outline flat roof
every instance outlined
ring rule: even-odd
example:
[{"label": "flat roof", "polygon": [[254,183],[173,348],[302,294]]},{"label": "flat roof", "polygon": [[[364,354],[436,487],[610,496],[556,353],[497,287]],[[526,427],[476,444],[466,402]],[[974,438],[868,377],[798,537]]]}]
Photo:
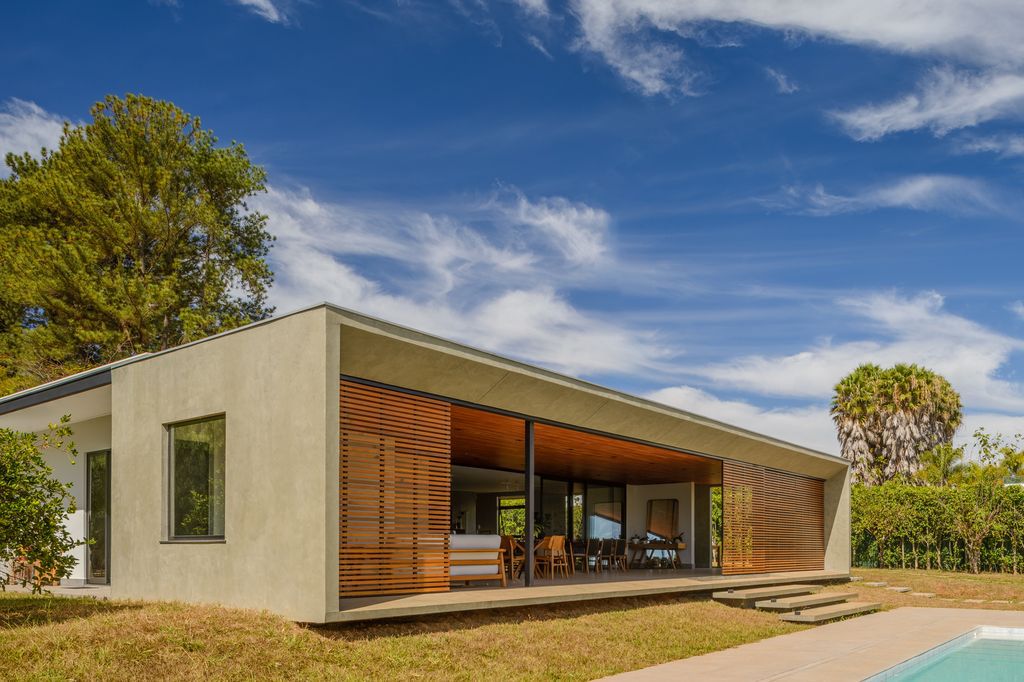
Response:
[{"label": "flat roof", "polygon": [[590,391],[599,391],[664,411],[668,411],[690,420],[696,419],[708,425],[745,435],[792,450],[817,456],[849,466],[849,461],[844,458],[787,441],[649,399],[504,356],[459,342],[324,301],[165,350],[151,353],[141,354],[59,379],[0,398],[0,414],[5,414],[87,390],[109,384],[112,369],[151,359],[186,348],[277,321],[295,315],[322,308],[326,308],[344,316],[361,319],[374,325],[416,335],[456,347],[470,353],[513,365],[528,371]]}]

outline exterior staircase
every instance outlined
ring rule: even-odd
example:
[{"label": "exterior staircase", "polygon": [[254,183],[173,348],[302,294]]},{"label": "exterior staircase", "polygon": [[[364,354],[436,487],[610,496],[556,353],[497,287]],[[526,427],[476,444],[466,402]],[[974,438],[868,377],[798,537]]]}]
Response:
[{"label": "exterior staircase", "polygon": [[857,592],[834,592],[820,593],[821,585],[780,585],[780,586],[743,589],[732,589],[713,593],[712,599],[728,605],[779,612],[782,620],[790,622],[809,623],[821,623],[838,618],[862,614],[874,611],[880,608],[880,602],[856,601]]}]

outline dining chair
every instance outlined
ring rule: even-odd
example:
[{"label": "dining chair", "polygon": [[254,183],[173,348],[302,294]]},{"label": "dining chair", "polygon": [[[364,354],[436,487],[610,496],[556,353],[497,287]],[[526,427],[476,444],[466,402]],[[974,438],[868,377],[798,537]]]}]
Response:
[{"label": "dining chair", "polygon": [[565,536],[553,535],[544,538],[535,545],[534,556],[535,571],[543,577],[546,569],[549,578],[553,579],[556,570],[561,572],[564,577],[568,578],[568,560],[565,548]]},{"label": "dining chair", "polygon": [[611,539],[601,539],[600,546],[596,564],[596,572],[600,573],[605,564],[610,571],[615,566],[615,540]]},{"label": "dining chair", "polygon": [[508,575],[513,578],[518,578],[522,573],[525,561],[525,547],[514,536],[508,535],[502,535],[501,546],[508,571]]}]

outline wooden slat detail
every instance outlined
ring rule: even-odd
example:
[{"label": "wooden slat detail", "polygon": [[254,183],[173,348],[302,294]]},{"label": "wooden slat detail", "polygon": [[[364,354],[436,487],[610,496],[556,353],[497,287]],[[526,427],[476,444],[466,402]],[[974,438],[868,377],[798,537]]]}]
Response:
[{"label": "wooden slat detail", "polygon": [[730,462],[723,462],[723,545],[722,574],[760,573],[801,570],[822,570],[824,566],[824,490],[822,481],[752,465]]},{"label": "wooden slat detail", "polygon": [[446,591],[449,587],[449,556],[451,456],[451,420],[449,403],[341,380],[340,393],[340,469],[339,596],[348,597]]}]

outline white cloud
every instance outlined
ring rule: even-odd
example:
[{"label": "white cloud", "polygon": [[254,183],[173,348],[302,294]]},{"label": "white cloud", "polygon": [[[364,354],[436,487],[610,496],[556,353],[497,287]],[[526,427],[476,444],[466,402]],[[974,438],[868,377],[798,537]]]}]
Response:
[{"label": "white cloud", "polygon": [[647,395],[650,399],[729,424],[832,454],[840,454],[836,435],[827,406],[818,404],[769,409],[765,409],[744,401],[721,399],[704,390],[689,386],[683,385],[660,389]]},{"label": "white cloud", "polygon": [[873,362],[886,366],[901,362],[922,364],[944,375],[961,394],[967,407],[974,410],[1024,411],[1024,391],[1020,385],[1001,378],[1000,371],[1014,353],[1024,350],[1024,341],[994,331],[945,310],[943,296],[931,292],[909,297],[886,293],[837,300],[836,305],[867,331],[875,331],[874,338],[834,343],[824,340],[803,351],[781,356],[752,355],[689,369],[692,374],[714,384],[761,395],[821,399],[829,395],[837,380],[863,362]]},{"label": "white cloud", "polygon": [[1004,134],[990,136],[966,138],[959,141],[958,150],[965,153],[994,153],[1004,157],[1024,156],[1024,135]]},{"label": "white cloud", "polygon": [[580,47],[599,55],[624,78],[635,83],[645,94],[663,94],[675,90],[685,92],[692,75],[684,62],[682,51],[662,39],[675,35],[691,35],[703,24],[718,22],[744,24],[789,34],[798,33],[887,51],[954,58],[983,66],[995,67],[1024,64],[1024,41],[1020,41],[1020,26],[1024,24],[1024,4],[1014,0],[978,0],[969,3],[958,0],[921,0],[898,2],[887,0],[836,0],[826,3],[794,2],[790,0],[574,0],[572,7],[580,22]]},{"label": "white cloud", "polygon": [[792,94],[799,91],[799,86],[784,73],[776,69],[769,67],[765,67],[764,71],[769,80],[775,84],[777,92],[781,94]]},{"label": "white cloud", "polygon": [[553,56],[541,40],[536,36],[531,34],[526,36],[526,42],[537,50],[549,60],[554,60]]},{"label": "white cloud", "polygon": [[940,136],[959,128],[972,127],[987,121],[1024,112],[1024,75],[1005,72],[968,73],[945,67],[936,69],[919,85],[918,91],[887,103],[867,105],[843,112],[834,112],[833,116],[851,136],[860,141],[873,141],[892,133],[927,128]]},{"label": "white cloud", "polygon": [[958,213],[997,213],[1003,210],[998,200],[987,186],[981,181],[959,176],[937,175],[916,175],[897,179],[886,184],[868,188],[851,195],[829,194],[820,183],[811,189],[794,186],[785,188],[783,201],[772,200],[764,202],[769,206],[780,205],[784,208],[813,215],[823,216],[890,208],[903,208],[924,211],[946,211]]},{"label": "white cloud", "polygon": [[513,188],[513,200],[494,199],[470,209],[474,227],[460,217],[389,207],[356,207],[317,201],[307,191],[290,192],[272,189],[253,205],[270,216],[269,228],[279,238],[271,255],[276,279],[270,301],[284,311],[323,299],[427,331],[574,374],[660,374],[669,353],[654,335],[576,308],[559,286],[575,269],[592,267],[606,253],[600,242],[609,220],[603,211],[556,197],[532,202]]},{"label": "white cloud", "polygon": [[275,0],[233,0],[238,4],[246,7],[264,19],[272,23],[287,23],[288,18],[280,2],[275,3]]},{"label": "white cloud", "polygon": [[502,210],[515,223],[532,227],[549,241],[551,246],[560,251],[570,263],[586,265],[596,264],[604,258],[608,248],[607,239],[611,216],[606,211],[583,204],[569,201],[561,197],[547,197],[531,203],[521,192],[515,191],[516,201]]},{"label": "white cloud", "polygon": [[1019,300],[1012,303],[1008,306],[1009,310],[1019,317],[1024,319],[1024,301]]},{"label": "white cloud", "polygon": [[547,17],[550,13],[550,9],[546,0],[513,0],[514,3],[529,14],[539,17]]},{"label": "white cloud", "polygon": [[[46,111],[33,102],[12,98],[0,106],[0,162],[9,153],[21,154],[27,152],[37,156],[42,148],[55,149],[58,143],[63,129],[64,118]],[[0,177],[4,177],[9,173],[5,165],[0,170]]]}]

